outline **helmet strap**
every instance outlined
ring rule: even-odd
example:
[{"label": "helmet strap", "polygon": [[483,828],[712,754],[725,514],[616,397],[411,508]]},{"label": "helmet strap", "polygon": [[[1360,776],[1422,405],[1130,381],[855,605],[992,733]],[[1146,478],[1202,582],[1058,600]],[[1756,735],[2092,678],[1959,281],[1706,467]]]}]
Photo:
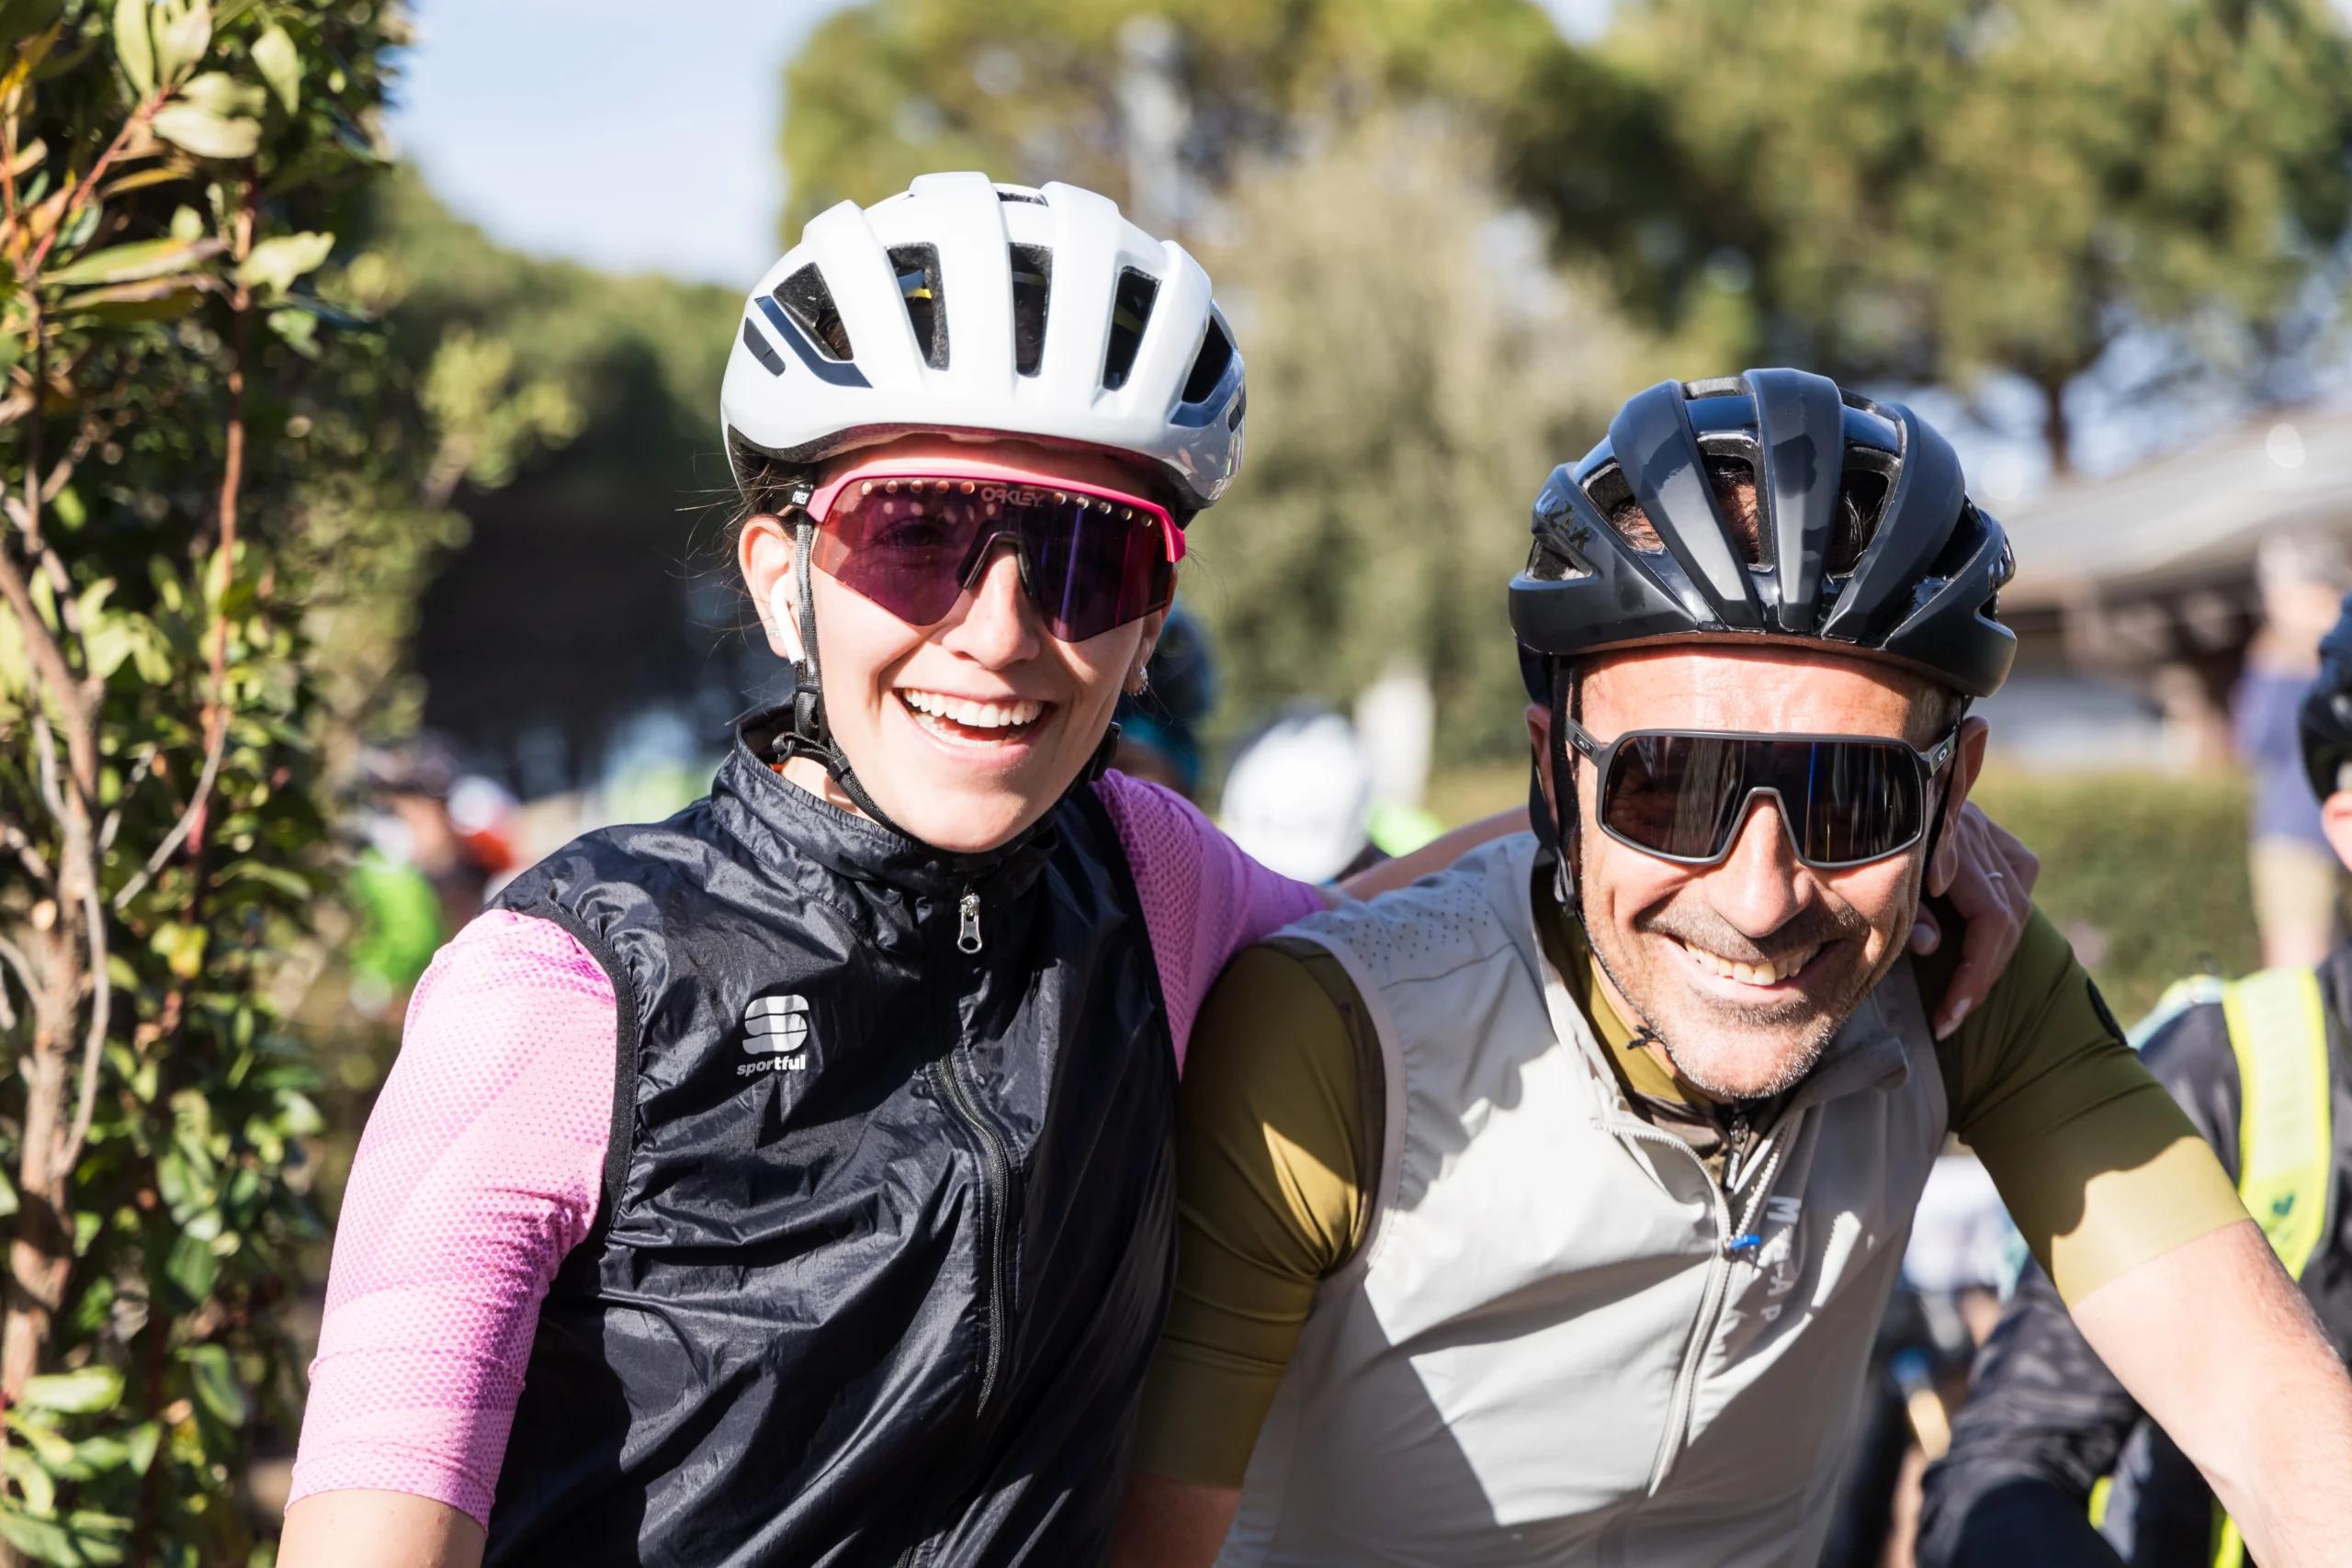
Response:
[{"label": "helmet strap", "polygon": [[806,753],[820,761],[862,814],[901,838],[913,838],[877,805],[859,781],[831,735],[822,697],[811,579],[816,521],[805,511],[808,491],[805,485],[797,490],[790,504],[801,509],[794,525],[795,571],[801,659],[796,663],[791,726],[776,737],[771,749],[777,762],[789,761],[795,755]]}]

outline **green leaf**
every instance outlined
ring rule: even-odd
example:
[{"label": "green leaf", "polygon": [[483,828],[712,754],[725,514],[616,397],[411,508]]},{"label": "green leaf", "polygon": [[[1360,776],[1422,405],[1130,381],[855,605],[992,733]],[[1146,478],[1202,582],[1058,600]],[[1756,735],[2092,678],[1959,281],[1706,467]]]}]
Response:
[{"label": "green leaf", "polygon": [[258,147],[260,128],[254,120],[224,118],[190,104],[174,103],[155,114],[153,123],[155,133],[201,158],[234,159],[251,156]]},{"label": "green leaf", "polygon": [[219,1261],[206,1239],[183,1234],[175,1241],[165,1263],[165,1276],[192,1301],[201,1302],[209,1295],[218,1272]]},{"label": "green leaf", "polygon": [[282,28],[272,22],[254,42],[251,52],[255,64],[285,109],[290,113],[299,107],[300,94],[300,70],[298,51],[292,39]]},{"label": "green leaf", "polygon": [[228,117],[257,115],[266,105],[267,95],[263,88],[241,83],[224,72],[211,71],[190,79],[179,91],[181,99],[212,114]]},{"label": "green leaf", "polygon": [[87,254],[46,273],[45,281],[53,286],[65,287],[130,282],[183,271],[191,264],[223,248],[217,240],[166,238],[137,242]]},{"label": "green leaf", "polygon": [[73,1463],[74,1455],[71,1442],[46,1422],[33,1418],[28,1414],[11,1410],[5,1418],[6,1427],[28,1445],[44,1467],[55,1469]]},{"label": "green leaf", "polygon": [[272,332],[296,352],[306,358],[315,360],[322,353],[317,340],[318,318],[311,313],[291,309],[279,309],[270,311],[266,320]]},{"label": "green leaf", "polygon": [[246,1417],[248,1404],[246,1393],[238,1378],[227,1348],[217,1345],[199,1345],[182,1351],[182,1358],[191,1370],[197,1400],[225,1424],[233,1427],[241,1425]]},{"label": "green leaf", "polygon": [[54,1516],[56,1509],[56,1484],[50,1469],[30,1453],[12,1448],[0,1460],[0,1471],[17,1485],[27,1506],[33,1514],[46,1517]]},{"label": "green leaf", "polygon": [[153,1462],[160,1445],[163,1433],[160,1424],[151,1421],[134,1427],[126,1435],[125,1441],[129,1461],[133,1470],[143,1474]]},{"label": "green leaf", "polygon": [[112,1366],[96,1365],[70,1371],[35,1376],[26,1381],[21,1402],[28,1407],[74,1414],[92,1414],[110,1409],[119,1401],[124,1386],[122,1374]]},{"label": "green leaf", "polygon": [[164,959],[172,973],[182,979],[193,979],[200,970],[209,933],[203,927],[186,922],[169,921],[160,925],[149,941],[151,948]]},{"label": "green leaf", "polygon": [[75,1568],[85,1561],[73,1536],[61,1525],[16,1511],[11,1506],[0,1505],[0,1537],[17,1551],[40,1562]]},{"label": "green leaf", "polygon": [[113,20],[114,40],[118,61],[138,95],[142,98],[153,92],[156,84],[154,51],[149,29],[149,0],[117,0]]},{"label": "green leaf", "polygon": [[322,265],[333,248],[334,236],[331,232],[308,231],[275,237],[257,243],[238,267],[236,276],[239,283],[267,288],[274,292],[284,293],[297,278]]},{"label": "green leaf", "polygon": [[62,0],[6,0],[0,6],[0,51],[10,51],[26,39],[48,27],[62,9]]},{"label": "green leaf", "polygon": [[78,317],[83,323],[121,324],[177,319],[194,310],[201,301],[202,290],[195,286],[195,274],[119,285],[77,293],[59,301],[59,315]]},{"label": "green leaf", "polygon": [[186,0],[176,6],[167,6],[153,34],[158,74],[165,81],[174,80],[203,57],[211,41],[212,23],[209,0]]}]

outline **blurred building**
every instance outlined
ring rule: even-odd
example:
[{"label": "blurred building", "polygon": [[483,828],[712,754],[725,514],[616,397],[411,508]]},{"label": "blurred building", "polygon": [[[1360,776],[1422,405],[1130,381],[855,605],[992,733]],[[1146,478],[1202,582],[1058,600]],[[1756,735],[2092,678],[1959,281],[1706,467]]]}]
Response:
[{"label": "blurred building", "polygon": [[2174,453],[2121,474],[2072,480],[1999,512],[2018,552],[2019,576],[2002,596],[2003,618],[2018,631],[2019,653],[2010,683],[1985,705],[1997,749],[2012,761],[2051,767],[2150,765],[2178,770],[2222,765],[2231,758],[2228,701],[2262,615],[2256,559],[2264,541],[2290,535],[2330,535],[2352,543],[2352,410],[2301,410],[2255,420],[2218,441]]}]

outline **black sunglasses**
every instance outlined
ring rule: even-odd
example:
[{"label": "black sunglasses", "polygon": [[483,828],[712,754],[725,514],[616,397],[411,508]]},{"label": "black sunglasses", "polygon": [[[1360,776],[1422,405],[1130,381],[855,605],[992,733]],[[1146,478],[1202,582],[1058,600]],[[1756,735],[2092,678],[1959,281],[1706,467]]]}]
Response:
[{"label": "black sunglasses", "polygon": [[1679,863],[1710,867],[1726,859],[1758,793],[1773,795],[1800,863],[1815,871],[1849,869],[1894,856],[1916,846],[1929,831],[1931,784],[1957,750],[1957,727],[1926,752],[1898,739],[1879,737],[1668,730],[1631,730],[1604,744],[1562,714],[1566,735],[1577,754],[1593,763],[1600,779],[1597,816],[1604,833],[1632,848]]}]

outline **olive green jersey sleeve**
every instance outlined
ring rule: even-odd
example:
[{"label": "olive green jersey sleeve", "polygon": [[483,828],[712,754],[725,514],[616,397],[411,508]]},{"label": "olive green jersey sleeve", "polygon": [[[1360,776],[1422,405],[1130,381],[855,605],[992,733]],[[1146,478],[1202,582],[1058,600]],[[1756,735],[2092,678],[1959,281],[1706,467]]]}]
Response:
[{"label": "olive green jersey sleeve", "polygon": [[1318,1282],[1354,1255],[1369,1220],[1368,1185],[1378,1157],[1365,1095],[1367,1024],[1336,963],[1297,942],[1279,939],[1238,953],[1209,992],[1193,1031],[1182,1086],[1178,1146],[1179,1236],[1177,1280],[1169,1319],[1145,1389],[1136,1467],[1157,1476],[1238,1489],[1266,1414],[1302,1333]]},{"label": "olive green jersey sleeve", "polygon": [[[1984,1002],[1939,1048],[1953,1130],[1984,1164],[2035,1257],[2070,1303],[2162,1252],[2246,1216],[2233,1187],[2192,1124],[2130,1049],[2091,980],[2054,924],[2036,908],[2016,954]],[[1951,955],[1943,965],[1922,965],[1922,984],[1939,990]]]}]

